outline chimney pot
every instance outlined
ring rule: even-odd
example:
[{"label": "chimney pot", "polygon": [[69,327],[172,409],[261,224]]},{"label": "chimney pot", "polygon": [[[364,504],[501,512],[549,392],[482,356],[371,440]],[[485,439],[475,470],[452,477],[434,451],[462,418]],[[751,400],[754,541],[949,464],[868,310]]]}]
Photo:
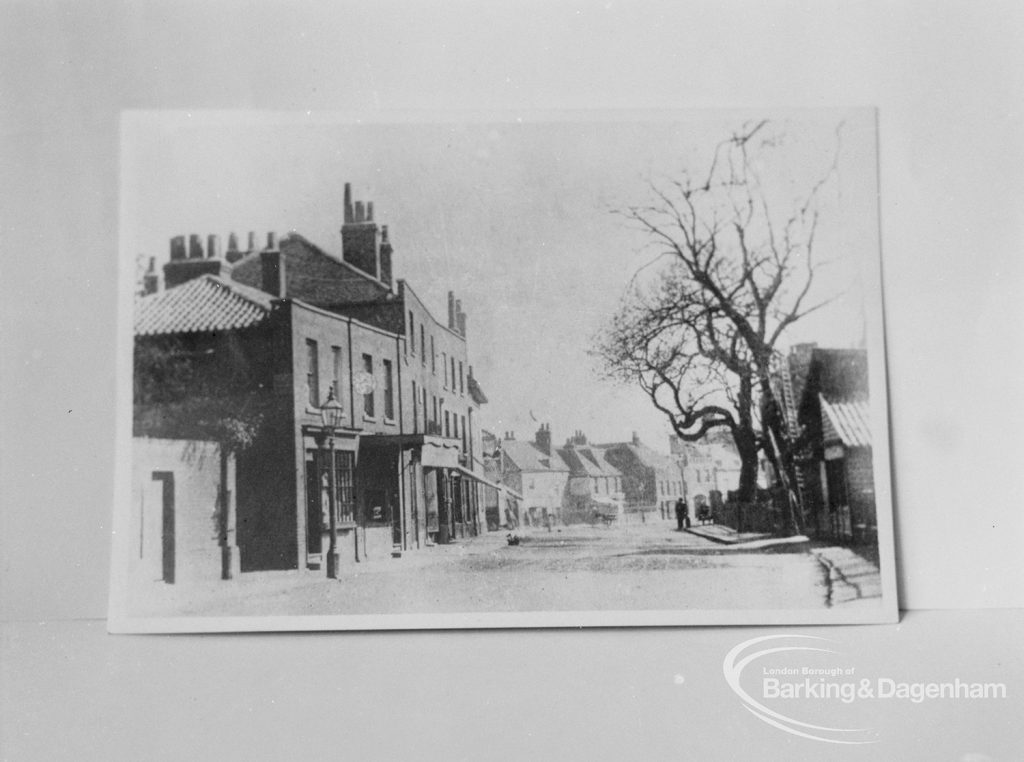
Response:
[{"label": "chimney pot", "polygon": [[360,223],[364,222],[365,216],[364,218],[365,212],[364,205],[362,201],[355,201],[355,222]]},{"label": "chimney pot", "polygon": [[373,222],[373,216],[374,206],[372,200],[371,202],[367,202],[366,207],[366,222]]},{"label": "chimney pot", "polygon": [[344,185],[344,223],[348,224],[354,222],[351,195],[351,184],[347,182]]},{"label": "chimney pot", "polygon": [[448,291],[448,325],[449,329],[455,329],[455,297],[453,291]]},{"label": "chimney pot", "polygon": [[170,259],[173,261],[181,260],[185,259],[187,255],[185,239],[185,236],[179,235],[170,239]]},{"label": "chimney pot", "polygon": [[256,240],[256,236],[255,232],[251,231],[248,234],[248,242],[247,251],[252,252],[257,249]]},{"label": "chimney pot", "polygon": [[278,250],[277,233],[272,231],[267,233],[267,237],[266,250]]},{"label": "chimney pot", "polygon": [[144,274],[143,279],[143,286],[142,291],[143,295],[147,295],[155,293],[159,290],[159,277],[156,272],[155,263],[155,257],[150,257],[148,263],[148,268]]},{"label": "chimney pot", "polygon": [[232,264],[240,259],[245,255],[238,248],[238,238],[236,234],[232,232],[229,236],[228,241],[228,247],[225,255],[225,259],[227,262]]},{"label": "chimney pot", "polygon": [[220,244],[219,235],[212,234],[207,237],[207,258],[214,259],[219,259],[221,254],[220,249]]},{"label": "chimney pot", "polygon": [[191,234],[189,238],[189,258],[197,259],[198,258],[203,258],[203,247],[201,237],[196,234]]}]

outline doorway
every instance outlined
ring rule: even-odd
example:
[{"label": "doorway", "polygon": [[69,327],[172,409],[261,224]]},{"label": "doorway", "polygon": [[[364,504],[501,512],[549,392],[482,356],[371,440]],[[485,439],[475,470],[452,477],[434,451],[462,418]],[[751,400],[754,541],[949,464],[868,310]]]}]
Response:
[{"label": "doorway", "polygon": [[143,500],[141,523],[140,554],[147,569],[152,570],[157,578],[168,584],[175,583],[175,489],[173,472],[165,471],[153,471],[152,476],[152,489],[147,490],[148,501]]}]

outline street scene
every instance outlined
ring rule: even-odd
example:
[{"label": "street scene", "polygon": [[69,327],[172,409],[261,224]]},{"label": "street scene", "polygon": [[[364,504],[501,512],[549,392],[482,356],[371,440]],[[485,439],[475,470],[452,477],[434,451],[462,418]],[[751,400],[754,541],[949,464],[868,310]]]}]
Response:
[{"label": "street scene", "polygon": [[111,616],[129,630],[133,621],[238,617],[565,612],[706,612],[707,624],[721,611],[821,612],[821,621],[871,621],[895,614],[894,592],[883,583],[892,567],[886,408],[881,334],[872,114],[856,111],[776,118],[698,113],[644,122],[556,120],[379,125],[252,115],[228,121],[173,113],[128,115],[125,124],[125,230],[134,270],[131,316],[130,484],[115,516]]},{"label": "street scene", "polygon": [[878,606],[882,595],[877,565],[843,548],[815,546],[806,541],[774,540],[729,532],[677,532],[662,526],[644,524],[617,528],[589,527],[523,533],[519,545],[509,545],[508,536],[493,532],[443,546],[435,551],[392,563],[384,561],[348,567],[338,580],[294,576],[254,575],[240,584],[226,587],[215,583],[184,589],[163,585],[157,595],[140,590],[139,612],[151,616],[266,616],[319,614],[410,614],[595,610],[626,611],[856,607]]}]

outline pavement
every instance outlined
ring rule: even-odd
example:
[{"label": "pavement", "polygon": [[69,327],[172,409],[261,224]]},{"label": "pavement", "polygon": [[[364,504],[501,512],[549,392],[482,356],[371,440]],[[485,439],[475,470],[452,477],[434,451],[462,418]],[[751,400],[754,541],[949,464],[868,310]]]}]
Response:
[{"label": "pavement", "polygon": [[825,568],[828,574],[829,593],[828,600],[830,606],[845,606],[870,604],[875,606],[882,597],[881,580],[878,566],[872,561],[858,554],[849,548],[840,546],[811,547],[811,552]]},{"label": "pavement", "polygon": [[689,527],[683,531],[714,541],[718,543],[731,545],[769,539],[774,536],[767,533],[738,532],[730,527],[718,524],[696,524]]},{"label": "pavement", "polygon": [[799,543],[807,543],[809,551],[823,567],[827,575],[828,593],[827,598],[829,606],[842,606],[862,604],[868,602],[875,606],[882,596],[879,568],[875,562],[847,547],[837,546],[811,545],[809,537],[801,535],[783,538],[777,538],[765,533],[738,532],[730,527],[716,524],[705,524],[689,526],[685,531],[735,549],[746,549],[755,550],[780,545],[790,546]]}]

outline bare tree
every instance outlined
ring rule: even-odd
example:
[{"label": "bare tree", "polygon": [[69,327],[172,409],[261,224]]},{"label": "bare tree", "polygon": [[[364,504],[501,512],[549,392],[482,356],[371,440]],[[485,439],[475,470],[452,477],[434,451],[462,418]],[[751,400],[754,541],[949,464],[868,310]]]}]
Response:
[{"label": "bare tree", "polygon": [[763,450],[787,488],[789,528],[802,531],[802,517],[795,488],[795,468],[782,413],[771,384],[772,363],[781,339],[792,325],[832,300],[814,300],[812,287],[822,264],[815,250],[822,190],[835,172],[838,149],[829,168],[807,191],[778,204],[778,176],[762,177],[761,162],[785,137],[770,132],[767,120],[746,125],[718,145],[706,171],[698,176],[686,171],[664,184],[651,183],[652,202],[620,211],[640,227],[667,262],[656,285],[647,291],[635,284],[598,344],[597,352],[611,373],[638,381],[681,438],[695,442],[713,428],[724,427],[731,431],[743,464],[739,500],[749,502],[755,493],[758,453]]}]

